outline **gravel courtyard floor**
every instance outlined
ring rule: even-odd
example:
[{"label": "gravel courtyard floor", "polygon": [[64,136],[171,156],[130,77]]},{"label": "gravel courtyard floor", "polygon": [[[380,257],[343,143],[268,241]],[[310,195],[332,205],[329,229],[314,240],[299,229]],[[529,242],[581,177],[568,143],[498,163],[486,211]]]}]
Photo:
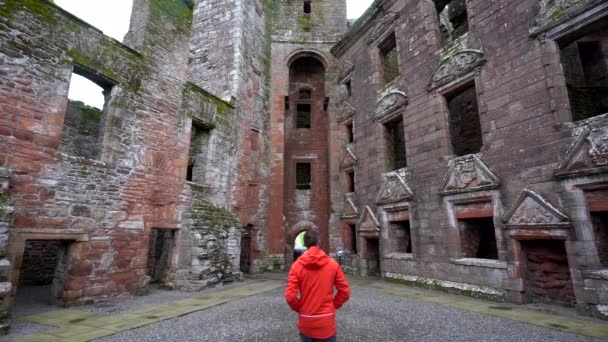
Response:
[{"label": "gravel courtyard floor", "polygon": [[[30,303],[15,311],[10,334],[2,340],[33,341],[211,341],[299,341],[295,324],[297,317],[286,305],[283,297],[284,281],[277,279],[254,279],[197,293],[155,290],[148,296],[126,298],[112,302],[69,309],[62,309]],[[569,310],[558,310],[559,314],[500,303],[482,301],[396,285],[377,280],[353,278],[351,299],[338,314],[338,341],[604,341],[608,336],[608,323],[578,316]],[[31,302],[36,296],[28,295]]]}]

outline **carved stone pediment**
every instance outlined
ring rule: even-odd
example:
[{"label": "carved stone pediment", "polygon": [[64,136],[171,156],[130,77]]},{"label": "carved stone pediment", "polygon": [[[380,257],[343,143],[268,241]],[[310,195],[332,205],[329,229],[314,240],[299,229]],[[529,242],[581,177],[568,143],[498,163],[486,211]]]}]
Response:
[{"label": "carved stone pediment", "polygon": [[362,214],[358,221],[357,226],[359,232],[380,232],[380,224],[372,210],[369,206],[365,206]]},{"label": "carved stone pediment", "polygon": [[399,90],[392,90],[380,98],[377,103],[376,110],[373,118],[381,123],[385,123],[390,121],[402,114],[402,108],[408,104],[408,99],[407,95],[403,92]]},{"label": "carved stone pediment", "polygon": [[535,24],[531,31],[532,35],[537,34],[565,20],[569,19],[578,12],[580,12],[587,8],[590,8],[605,2],[605,0],[540,0],[540,9],[535,19]]},{"label": "carved stone pediment", "polygon": [[389,12],[381,18],[377,18],[373,26],[369,32],[368,44],[370,45],[379,39],[385,32],[389,30],[394,23],[398,17],[398,12]]},{"label": "carved stone pediment", "polygon": [[354,153],[354,148],[353,144],[348,144],[345,149],[345,153],[341,163],[341,168],[343,169],[347,169],[355,165],[358,161],[358,160]]},{"label": "carved stone pediment", "polygon": [[344,204],[342,218],[356,218],[359,216],[359,212],[357,200],[355,194],[356,193],[347,193],[345,196],[345,202]]},{"label": "carved stone pediment", "polygon": [[338,77],[338,81],[341,83],[350,76],[350,75],[354,69],[354,64],[347,60],[345,60],[341,65]]},{"label": "carved stone pediment", "polygon": [[445,195],[449,194],[494,189],[500,185],[500,179],[475,155],[468,155],[449,160],[448,171],[444,179],[444,184],[440,193]]},{"label": "carved stone pediment", "polygon": [[336,118],[337,118],[337,122],[342,122],[352,117],[353,117],[356,112],[356,109],[346,100],[342,100],[338,106],[338,110]]},{"label": "carved stone pediment", "polygon": [[433,90],[456,80],[479,67],[485,62],[482,51],[468,49],[457,53],[450,58],[441,63],[438,69],[433,74],[429,82],[428,90]]},{"label": "carved stone pediment", "polygon": [[505,215],[503,220],[507,225],[518,226],[543,226],[568,225],[569,221],[568,217],[557,209],[535,192],[529,189],[524,189],[511,208]]},{"label": "carved stone pediment", "polygon": [[376,204],[386,204],[400,202],[413,199],[413,193],[403,177],[397,172],[390,172],[383,175],[384,181],[376,197]]},{"label": "carved stone pediment", "polygon": [[575,175],[594,174],[608,172],[608,127],[604,126],[593,128],[587,126],[579,129],[580,133],[575,143],[571,147],[565,157],[561,162],[556,173],[557,177],[563,177]]}]

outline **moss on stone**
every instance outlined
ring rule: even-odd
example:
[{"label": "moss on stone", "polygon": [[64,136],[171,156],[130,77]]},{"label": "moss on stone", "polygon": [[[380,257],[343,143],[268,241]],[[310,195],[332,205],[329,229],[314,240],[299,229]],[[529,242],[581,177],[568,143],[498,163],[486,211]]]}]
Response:
[{"label": "moss on stone", "polygon": [[197,223],[202,224],[211,228],[216,227],[221,227],[226,230],[227,230],[233,227],[240,227],[240,220],[232,213],[222,208],[216,207],[210,204],[204,203],[205,204],[200,204],[194,207],[191,212],[191,218]]},{"label": "moss on stone", "polygon": [[312,28],[312,22],[311,18],[309,14],[300,14],[298,17],[298,23],[301,29],[305,32],[310,32]]},{"label": "moss on stone", "polygon": [[163,16],[168,17],[176,24],[174,30],[180,33],[189,34],[191,29],[193,10],[182,0],[151,0],[150,4],[151,8],[151,16],[152,20],[160,24],[163,24],[162,19]]},{"label": "moss on stone", "polygon": [[47,0],[7,0],[4,5],[0,7],[0,16],[8,18],[14,18],[15,13],[26,10],[44,21],[54,24],[58,22],[58,21],[52,8],[53,3]]}]

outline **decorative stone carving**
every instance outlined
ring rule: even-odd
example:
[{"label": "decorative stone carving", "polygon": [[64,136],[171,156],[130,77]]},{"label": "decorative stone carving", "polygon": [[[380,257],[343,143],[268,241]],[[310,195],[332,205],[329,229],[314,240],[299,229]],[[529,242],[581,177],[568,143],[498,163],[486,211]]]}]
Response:
[{"label": "decorative stone carving", "polygon": [[345,154],[342,160],[341,164],[341,168],[343,169],[347,169],[355,165],[358,161],[358,160],[354,153],[354,148],[353,144],[350,144],[346,146],[345,150]]},{"label": "decorative stone carving", "polygon": [[556,173],[558,176],[562,176],[585,174],[591,174],[608,172],[608,127],[602,126],[594,128],[587,126],[581,128],[578,138],[564,158],[561,162]]},{"label": "decorative stone carving", "polygon": [[456,80],[460,77],[474,70],[482,65],[485,61],[482,51],[468,49],[457,53],[450,58],[441,63],[438,69],[433,74],[429,82],[428,90],[432,90]]},{"label": "decorative stone carving", "polygon": [[403,177],[397,172],[393,171],[385,174],[383,174],[384,181],[376,197],[376,204],[386,204],[410,200],[413,198],[413,193]]},{"label": "decorative stone carving", "polygon": [[406,94],[402,91],[398,90],[392,90],[387,93],[378,100],[375,113],[373,118],[381,123],[385,123],[393,119],[402,114],[401,109],[408,104],[408,98]]},{"label": "decorative stone carving", "polygon": [[445,195],[449,194],[494,189],[500,185],[500,181],[498,177],[479,159],[477,155],[467,155],[450,160],[448,166],[448,171],[444,179],[444,184],[440,193]]},{"label": "decorative stone carving", "polygon": [[375,215],[369,206],[365,206],[362,214],[358,221],[357,226],[359,232],[380,232],[380,225]]},{"label": "decorative stone carving", "polygon": [[346,100],[342,100],[338,106],[337,118],[337,122],[342,122],[352,117],[353,117],[356,112],[356,109]]},{"label": "decorative stone carving", "polygon": [[368,40],[368,44],[372,44],[377,40],[391,27],[398,17],[398,12],[389,12],[381,18],[376,19],[376,21],[370,32]]},{"label": "decorative stone carving", "polygon": [[525,189],[518,197],[511,209],[505,214],[503,221],[508,225],[542,226],[551,225],[568,225],[569,221],[568,217],[550,204],[549,202],[543,199],[540,195],[529,189]]},{"label": "decorative stone carving", "polygon": [[350,76],[350,75],[354,69],[354,64],[347,60],[345,60],[342,64],[339,73],[338,77],[338,81],[341,83]]},{"label": "decorative stone carving", "polygon": [[566,19],[572,18],[572,14],[574,14],[585,8],[605,2],[605,0],[541,0],[539,13],[536,15],[535,24],[531,31],[532,34],[537,34],[545,30]]},{"label": "decorative stone carving", "polygon": [[347,193],[345,196],[345,202],[344,204],[342,218],[355,218],[359,216],[358,204],[356,198],[355,193]]}]

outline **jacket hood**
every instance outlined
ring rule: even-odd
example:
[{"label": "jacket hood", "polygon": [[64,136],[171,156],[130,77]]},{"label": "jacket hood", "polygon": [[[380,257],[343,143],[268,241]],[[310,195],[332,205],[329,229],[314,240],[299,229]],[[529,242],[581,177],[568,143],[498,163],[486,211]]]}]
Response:
[{"label": "jacket hood", "polygon": [[311,246],[305,253],[299,257],[297,261],[301,263],[305,268],[310,269],[319,269],[326,265],[330,260],[329,256],[322,250],[315,246]]}]

